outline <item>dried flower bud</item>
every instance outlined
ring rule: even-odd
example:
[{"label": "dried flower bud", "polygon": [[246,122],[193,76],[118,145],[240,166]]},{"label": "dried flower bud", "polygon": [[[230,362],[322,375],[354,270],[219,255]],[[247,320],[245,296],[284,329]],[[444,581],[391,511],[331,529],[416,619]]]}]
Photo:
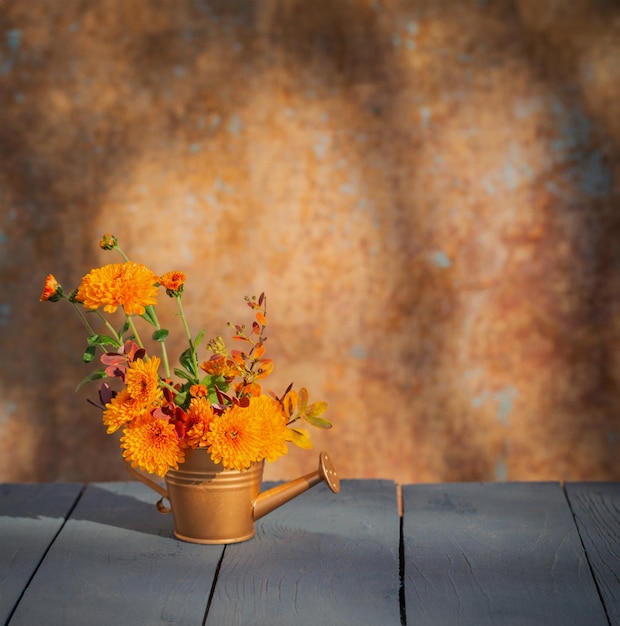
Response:
[{"label": "dried flower bud", "polygon": [[40,302],[46,301],[55,302],[59,300],[63,297],[63,290],[60,284],[52,274],[49,274],[46,279],[43,291],[40,298]]},{"label": "dried flower bud", "polygon": [[100,247],[105,250],[111,250],[115,249],[118,245],[118,239],[113,235],[106,233],[102,237],[99,243]]}]

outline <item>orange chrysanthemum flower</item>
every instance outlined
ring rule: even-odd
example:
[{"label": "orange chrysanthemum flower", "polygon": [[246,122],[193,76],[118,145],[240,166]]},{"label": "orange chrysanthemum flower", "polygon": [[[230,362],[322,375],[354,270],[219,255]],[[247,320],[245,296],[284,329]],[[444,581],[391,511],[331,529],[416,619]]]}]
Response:
[{"label": "orange chrysanthemum flower", "polygon": [[40,298],[40,302],[46,301],[50,301],[54,302],[59,300],[62,296],[62,288],[60,284],[52,274],[49,274],[46,279],[43,291]]},{"label": "orange chrysanthemum flower", "polygon": [[134,425],[127,426],[121,439],[121,447],[123,451],[123,457],[133,466],[163,477],[169,469],[178,469],[178,464],[184,461],[185,455],[173,424],[165,420],[156,418],[151,420],[138,423]]},{"label": "orange chrysanthemum flower", "polygon": [[184,285],[186,278],[186,274],[180,271],[171,271],[159,277],[159,282],[167,291],[168,295],[173,296],[179,295],[183,290]]},{"label": "orange chrysanthemum flower", "polygon": [[185,444],[189,447],[195,448],[198,447],[205,447],[207,444],[207,436],[209,427],[215,417],[212,407],[206,397],[199,397],[191,400],[187,413],[187,429],[185,437]]},{"label": "orange chrysanthemum flower", "polygon": [[272,461],[287,453],[288,430],[286,426],[286,419],[279,403],[268,396],[264,395],[251,399],[248,407],[233,406],[221,416],[214,419],[205,438],[208,443],[213,461],[217,463],[221,462],[225,468],[242,470],[248,468],[252,462],[264,460]]},{"label": "orange chrysanthemum flower", "polygon": [[123,264],[111,264],[91,270],[83,279],[75,298],[83,304],[86,309],[95,310],[102,306],[107,313],[114,313],[118,307],[122,306],[127,315],[135,314],[140,315],[144,314],[146,306],[157,304],[157,276],[144,265],[131,262],[127,262]]},{"label": "orange chrysanthemum flower", "polygon": [[252,412],[253,418],[259,424],[261,431],[261,446],[259,456],[269,461],[273,461],[288,452],[286,442],[289,438],[289,433],[286,424],[286,417],[279,402],[266,395],[262,395],[255,398],[251,398],[248,410]]},{"label": "orange chrysanthemum flower", "polygon": [[160,358],[153,356],[143,360],[139,359],[132,362],[127,369],[125,376],[125,383],[130,396],[137,402],[149,406],[158,403],[163,396],[163,392],[159,384],[159,376],[158,371],[160,364]]},{"label": "orange chrysanthemum flower", "polygon": [[145,407],[132,399],[127,389],[123,389],[106,405],[102,416],[103,422],[107,429],[108,434],[114,433],[122,426],[130,422],[140,420],[146,413]]},{"label": "orange chrysanthemum flower", "polygon": [[206,437],[212,460],[216,463],[222,463],[224,468],[242,470],[248,468],[252,462],[261,460],[260,454],[262,447],[260,424],[253,417],[251,410],[235,405],[212,422]]}]

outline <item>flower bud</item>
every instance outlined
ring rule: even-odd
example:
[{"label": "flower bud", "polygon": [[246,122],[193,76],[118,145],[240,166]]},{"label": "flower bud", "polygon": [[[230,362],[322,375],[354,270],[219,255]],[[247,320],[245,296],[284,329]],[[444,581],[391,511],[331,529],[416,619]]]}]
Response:
[{"label": "flower bud", "polygon": [[178,271],[171,271],[159,277],[159,284],[165,288],[168,296],[172,297],[176,297],[182,294],[186,277],[185,273]]},{"label": "flower bud", "polygon": [[118,244],[118,239],[113,235],[106,233],[102,237],[99,243],[100,248],[107,250],[112,250],[116,248]]},{"label": "flower bud", "polygon": [[63,297],[63,290],[60,284],[52,274],[49,274],[46,279],[43,291],[40,298],[41,302],[45,301],[56,302]]}]

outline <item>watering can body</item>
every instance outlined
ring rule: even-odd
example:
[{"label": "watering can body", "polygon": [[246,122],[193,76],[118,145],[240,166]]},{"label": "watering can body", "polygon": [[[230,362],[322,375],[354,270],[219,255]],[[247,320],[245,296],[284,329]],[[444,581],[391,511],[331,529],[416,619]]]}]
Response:
[{"label": "watering can body", "polygon": [[[244,541],[255,535],[254,521],[320,482],[324,480],[335,494],[339,491],[339,481],[331,461],[326,453],[320,453],[318,470],[309,474],[261,493],[264,461],[252,463],[248,470],[224,470],[221,465],[213,463],[206,449],[193,449],[188,452],[185,462],[176,470],[169,470],[165,477],[166,484],[165,488],[136,470],[129,468],[133,475],[163,496],[156,506],[163,514],[172,511],[175,537],[185,541],[207,544],[223,544]],[[170,507],[163,506],[163,498],[169,501]]]}]

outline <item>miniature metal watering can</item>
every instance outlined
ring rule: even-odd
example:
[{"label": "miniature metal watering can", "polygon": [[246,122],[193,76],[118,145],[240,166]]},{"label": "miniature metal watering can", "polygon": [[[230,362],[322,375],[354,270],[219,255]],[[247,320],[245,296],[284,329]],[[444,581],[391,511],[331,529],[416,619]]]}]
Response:
[{"label": "miniature metal watering can", "polygon": [[[340,488],[336,471],[327,453],[320,452],[318,470],[260,493],[264,465],[264,461],[252,463],[249,469],[243,471],[223,469],[221,465],[213,463],[207,449],[191,449],[187,454],[185,462],[176,470],[169,470],[165,476],[166,488],[129,466],[129,472],[163,497],[156,504],[161,513],[173,512],[175,537],[185,541],[206,544],[222,544],[240,542],[251,538],[255,535],[254,522],[268,513],[324,480],[332,492],[338,493]],[[163,498],[170,502],[170,508],[164,505]]]}]

